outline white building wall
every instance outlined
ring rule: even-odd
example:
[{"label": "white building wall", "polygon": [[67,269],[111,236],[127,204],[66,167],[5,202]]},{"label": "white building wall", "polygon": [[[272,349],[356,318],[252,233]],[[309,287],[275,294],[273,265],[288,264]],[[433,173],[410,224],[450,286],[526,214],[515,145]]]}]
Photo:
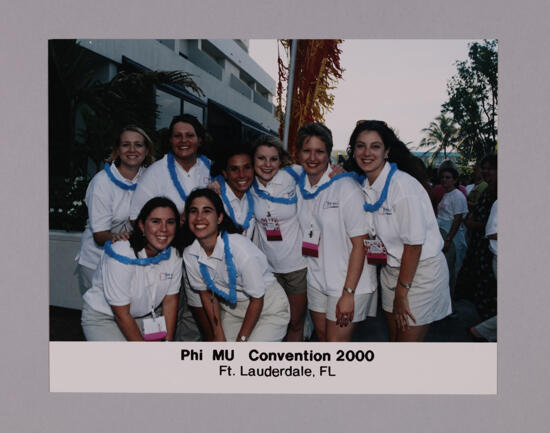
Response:
[{"label": "white building wall", "polygon": [[266,128],[272,130],[278,130],[278,121],[273,114],[264,109],[229,86],[229,82],[231,73],[239,78],[239,71],[238,66],[242,68],[259,83],[271,92],[275,92],[275,81],[233,40],[209,40],[213,45],[227,56],[221,82],[211,75],[180,55],[178,49],[187,55],[195,41],[176,40],[174,51],[156,40],[78,40],[84,47],[116,63],[122,63],[123,56],[152,70],[182,70],[194,75],[193,78],[207,96],[200,98],[205,102],[209,98],[228,107],[261,124]]}]

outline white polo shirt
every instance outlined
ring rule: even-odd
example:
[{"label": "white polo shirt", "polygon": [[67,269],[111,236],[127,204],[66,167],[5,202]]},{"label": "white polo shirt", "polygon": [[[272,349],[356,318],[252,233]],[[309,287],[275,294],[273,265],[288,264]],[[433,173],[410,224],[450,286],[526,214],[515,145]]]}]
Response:
[{"label": "white polo shirt", "polygon": [[[308,233],[313,226],[319,229],[321,233],[321,238],[319,246],[319,257],[306,257],[308,271],[307,276],[308,284],[329,296],[340,296],[344,287],[352,245],[350,238],[363,235],[371,231],[363,209],[363,195],[360,187],[356,181],[348,177],[344,177],[336,180],[326,189],[322,191],[314,199],[306,200],[302,197],[302,193],[298,189],[298,216],[302,233]],[[376,277],[376,266],[365,263],[355,293],[371,293],[375,291],[377,286]],[[312,187],[306,175],[304,189],[309,192],[314,192],[320,187],[331,180],[328,174],[331,169],[327,169],[318,183]]]},{"label": "white polo shirt", "polygon": [[[242,199],[239,199],[224,179],[225,184],[225,201],[222,197],[224,208],[230,217],[231,213],[227,204],[226,200],[229,201],[235,220],[234,222],[240,226],[242,226],[246,219],[249,209],[247,194],[243,195]],[[254,215],[252,209],[252,216],[249,222],[249,226],[245,233],[243,230],[243,235],[249,239],[252,239],[254,233],[255,223]]]},{"label": "white polo shirt", "polygon": [[[497,201],[496,199],[491,208],[490,214],[486,225],[485,236],[487,237],[493,234],[497,234]],[[497,255],[497,240],[489,239],[489,249],[493,254]]]},{"label": "white polo shirt", "polygon": [[[162,159],[156,162],[149,167],[146,173],[140,181],[132,200],[130,211],[130,220],[136,220],[142,208],[152,197],[163,196],[168,198],[174,202],[180,214],[182,214],[185,206],[185,202],[179,193],[171,178],[168,166],[168,155],[165,155]],[[194,189],[206,187],[210,182],[210,169],[209,160],[205,157],[201,155],[197,159],[196,164],[188,171],[184,170],[178,162],[174,160],[174,165],[177,178],[187,197]]]},{"label": "white polo shirt", "polygon": [[[134,191],[121,188],[112,181],[103,169],[93,177],[87,188],[85,200],[88,210],[88,220],[81,238],[80,250],[76,258],[79,264],[91,269],[97,269],[103,249],[93,240],[93,233],[104,231],[110,231],[114,233],[133,230],[129,222],[130,206]],[[120,174],[115,164],[110,165],[111,172],[116,179],[126,185],[134,185],[142,178],[146,168],[141,167],[134,179],[128,180]]]},{"label": "white polo shirt", "polygon": [[468,212],[468,209],[466,197],[456,188],[450,192],[445,193],[438,205],[438,209],[437,218],[446,221],[452,221],[455,215],[460,214],[465,217]]},{"label": "white polo shirt", "polygon": [[[297,215],[297,203],[292,204],[276,203],[260,197],[252,186],[251,190],[254,198],[254,210],[256,221],[257,240],[259,248],[266,254],[269,263],[276,273],[287,273],[306,268],[306,262],[301,253],[302,234]],[[256,185],[259,190],[272,197],[291,199],[296,197],[296,180],[282,168],[265,186],[256,179]],[[267,219],[268,215],[277,218],[282,237],[282,241],[268,241],[265,226],[261,221]]]},{"label": "white polo shirt", "polygon": [[[400,267],[404,244],[417,245],[422,245],[420,260],[424,260],[436,256],[443,249],[443,240],[441,236],[431,202],[425,189],[416,179],[401,170],[397,170],[392,177],[388,192],[387,198],[379,210],[366,217],[374,219],[374,226],[377,234],[384,244],[388,253],[388,265],[395,267]],[[364,195],[369,203],[375,203],[380,196],[390,170],[390,166],[387,162],[372,187],[366,178],[363,188]]]},{"label": "white polo shirt", "polygon": [[[152,305],[156,308],[161,304],[165,296],[179,293],[182,274],[182,258],[178,256],[175,248],[170,248],[170,258],[163,260],[158,263],[145,266],[125,264],[104,253],[92,280],[92,287],[83,296],[84,301],[88,303],[93,310],[112,316],[114,315],[110,306],[121,306],[130,304],[130,313],[132,317],[141,317],[151,313]],[[119,241],[112,244],[113,252],[131,259],[136,259],[135,254],[128,241]],[[138,258],[146,258],[145,248],[138,253]]]},{"label": "white polo shirt", "polygon": [[[243,301],[251,297],[258,298],[264,296],[267,287],[271,287],[275,280],[265,256],[250,240],[239,234],[228,234],[230,249],[237,275],[236,283],[237,301]],[[201,291],[207,290],[207,286],[200,273],[199,263],[206,265],[211,278],[218,289],[229,294],[228,275],[224,249],[225,243],[219,234],[213,253],[208,257],[197,239],[185,249],[183,256],[190,283],[194,290]]]}]

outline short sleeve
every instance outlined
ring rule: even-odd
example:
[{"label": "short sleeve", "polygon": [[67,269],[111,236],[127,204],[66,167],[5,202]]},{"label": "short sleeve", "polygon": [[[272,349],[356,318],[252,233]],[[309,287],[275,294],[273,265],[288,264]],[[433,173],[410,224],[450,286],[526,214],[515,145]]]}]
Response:
[{"label": "short sleeve", "polygon": [[[263,273],[266,269],[268,263],[262,261],[260,256],[253,251],[246,251],[245,248],[239,247],[237,248],[233,247],[233,254],[235,265],[242,278],[243,291],[249,296],[256,298],[264,296],[266,291],[265,282],[263,277]],[[255,246],[249,241],[251,249]],[[262,254],[258,249],[257,253]]]},{"label": "short sleeve", "polygon": [[460,214],[464,216],[467,214],[468,210],[467,201],[465,196],[461,193],[457,194],[453,194],[452,204],[452,212],[453,216]]},{"label": "short sleeve", "polygon": [[138,183],[135,191],[132,197],[130,208],[130,220],[136,220],[142,208],[147,202],[150,199],[158,195],[157,187],[154,174],[154,170],[152,166],[145,173]]},{"label": "short sleeve", "polygon": [[427,217],[422,206],[422,198],[414,195],[408,195],[403,197],[395,203],[393,211],[396,216],[396,221],[399,237],[403,244],[414,245],[423,245],[426,239],[427,227]]},{"label": "short sleeve", "polygon": [[486,226],[485,236],[488,237],[486,236],[492,235],[497,233],[497,201],[495,201],[492,206],[491,209],[490,213]]},{"label": "short sleeve", "polygon": [[135,284],[135,275],[136,271],[135,266],[127,265],[121,263],[114,259],[104,255],[102,263],[103,268],[102,270],[103,284],[105,297],[109,305],[120,306],[131,304],[132,285]]},{"label": "short sleeve", "polygon": [[347,182],[344,186],[347,188],[345,192],[341,194],[343,202],[341,211],[346,233],[350,238],[367,234],[370,230],[368,218],[363,208],[364,198],[362,191],[353,184]]},{"label": "short sleeve", "polygon": [[88,208],[88,214],[90,227],[93,233],[104,231],[111,230],[113,217],[112,211],[113,203],[113,195],[111,189],[105,180],[100,176],[104,176],[101,171],[92,181],[89,186],[86,195],[86,204]]}]

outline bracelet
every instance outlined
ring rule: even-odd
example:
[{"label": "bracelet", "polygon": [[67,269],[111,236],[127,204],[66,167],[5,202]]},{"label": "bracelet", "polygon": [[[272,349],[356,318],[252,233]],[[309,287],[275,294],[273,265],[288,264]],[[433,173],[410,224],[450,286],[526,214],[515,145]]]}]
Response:
[{"label": "bracelet", "polygon": [[352,295],[355,293],[355,289],[347,288],[349,287],[344,287],[344,291],[345,291]]},{"label": "bracelet", "polygon": [[412,285],[410,284],[405,284],[400,280],[398,278],[398,284],[399,284],[403,287],[407,289],[411,289]]}]

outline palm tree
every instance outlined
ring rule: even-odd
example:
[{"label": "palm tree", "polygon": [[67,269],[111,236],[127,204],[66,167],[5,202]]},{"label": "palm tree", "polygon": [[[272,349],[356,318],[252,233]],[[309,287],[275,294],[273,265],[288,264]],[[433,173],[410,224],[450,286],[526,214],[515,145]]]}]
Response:
[{"label": "palm tree", "polygon": [[432,164],[441,152],[446,160],[447,156],[447,149],[455,151],[460,143],[459,134],[459,130],[456,126],[456,124],[452,118],[448,117],[443,113],[442,113],[434,119],[427,128],[423,128],[421,131],[427,135],[421,140],[419,147],[429,148],[424,154],[425,155],[430,152],[433,152],[430,158]]}]

